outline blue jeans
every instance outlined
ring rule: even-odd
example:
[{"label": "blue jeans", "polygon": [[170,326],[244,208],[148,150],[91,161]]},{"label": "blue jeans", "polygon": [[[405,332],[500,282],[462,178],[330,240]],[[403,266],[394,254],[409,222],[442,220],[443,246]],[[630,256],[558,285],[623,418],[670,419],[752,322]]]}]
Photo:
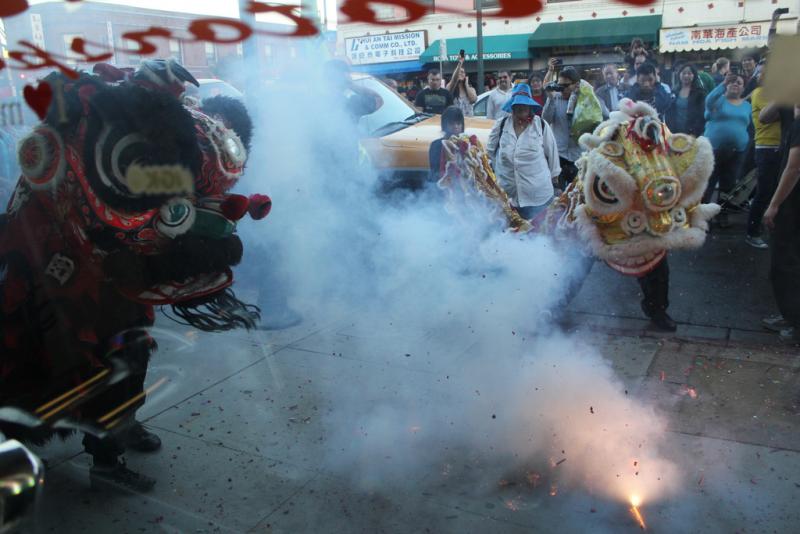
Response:
[{"label": "blue jeans", "polygon": [[520,216],[527,220],[531,220],[537,215],[546,209],[553,201],[554,197],[551,197],[547,202],[541,205],[537,206],[530,206],[515,208]]}]

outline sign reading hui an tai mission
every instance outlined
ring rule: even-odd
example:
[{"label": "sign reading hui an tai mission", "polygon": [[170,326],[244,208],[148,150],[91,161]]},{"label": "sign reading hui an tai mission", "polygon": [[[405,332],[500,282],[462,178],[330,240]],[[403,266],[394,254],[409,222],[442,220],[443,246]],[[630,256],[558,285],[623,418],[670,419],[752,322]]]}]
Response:
[{"label": "sign reading hui an tai mission", "polygon": [[345,38],[346,55],[353,65],[416,60],[425,50],[427,46],[427,31],[416,31],[397,33],[379,34],[361,37]]}]

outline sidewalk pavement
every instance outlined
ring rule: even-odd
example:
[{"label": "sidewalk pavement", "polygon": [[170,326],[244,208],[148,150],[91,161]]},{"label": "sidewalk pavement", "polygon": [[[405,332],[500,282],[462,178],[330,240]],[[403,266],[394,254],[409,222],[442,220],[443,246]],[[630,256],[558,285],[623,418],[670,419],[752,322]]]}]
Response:
[{"label": "sidewalk pavement", "polygon": [[[487,459],[459,450],[437,468],[421,474],[410,471],[371,488],[356,484],[330,461],[351,445],[330,441],[322,419],[340,409],[323,394],[332,387],[363,388],[363,406],[371,405],[370,391],[399,384],[418,392],[422,410],[429,402],[447,402],[443,376],[456,379],[460,369],[443,367],[436,350],[449,351],[463,359],[469,357],[470,340],[451,335],[427,355],[405,354],[403,341],[415,336],[430,339],[430,332],[408,332],[388,327],[369,336],[357,336],[350,324],[301,324],[284,332],[236,332],[209,335],[163,323],[156,334],[160,347],[148,375],[148,384],[167,376],[168,385],[154,392],[138,415],[163,438],[164,448],[154,455],[128,454],[130,466],[160,479],[153,492],[146,495],[91,491],[88,486],[88,462],[77,437],[41,450],[50,465],[37,531],[58,533],[221,532],[295,533],[302,532],[480,533],[487,532],[635,532],[639,530],[624,503],[613,502],[566,483],[553,496],[548,483],[534,483],[522,472],[510,472],[503,480],[485,476]],[[684,489],[678,496],[641,507],[649,529],[655,532],[795,532],[800,521],[800,382],[800,357],[796,349],[739,339],[741,330],[729,327],[718,333],[682,325],[677,334],[664,336],[649,331],[642,319],[572,312],[573,335],[598,348],[633,397],[654,405],[668,418],[671,459],[682,468]],[[393,451],[389,449],[384,461],[391,464]]]}]

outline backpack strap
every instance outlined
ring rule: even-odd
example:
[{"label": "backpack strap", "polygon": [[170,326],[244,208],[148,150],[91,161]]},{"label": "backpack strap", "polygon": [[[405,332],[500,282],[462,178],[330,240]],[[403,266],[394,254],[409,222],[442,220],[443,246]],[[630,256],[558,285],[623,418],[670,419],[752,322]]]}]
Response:
[{"label": "backpack strap", "polygon": [[499,131],[499,136],[497,145],[493,154],[492,155],[492,161],[496,163],[496,158],[499,151],[500,145],[506,121],[510,115],[507,115],[501,119]]}]

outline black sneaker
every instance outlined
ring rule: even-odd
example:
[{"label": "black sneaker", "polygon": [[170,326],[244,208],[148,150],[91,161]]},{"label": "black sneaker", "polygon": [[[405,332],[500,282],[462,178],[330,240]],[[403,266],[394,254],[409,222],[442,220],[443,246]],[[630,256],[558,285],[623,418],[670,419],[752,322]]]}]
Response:
[{"label": "black sneaker", "polygon": [[657,329],[664,331],[673,332],[677,331],[677,325],[675,321],[664,311],[660,311],[653,314],[650,318],[653,325],[657,327]]},{"label": "black sneaker", "polygon": [[99,490],[110,488],[128,490],[141,493],[149,492],[154,487],[156,480],[128,469],[124,461],[120,459],[116,464],[110,465],[94,465],[90,470],[90,481],[92,489]]},{"label": "black sneaker", "polygon": [[157,435],[145,429],[143,425],[136,420],[129,430],[126,437],[125,443],[126,447],[139,452],[154,452],[161,448],[161,440]]}]

